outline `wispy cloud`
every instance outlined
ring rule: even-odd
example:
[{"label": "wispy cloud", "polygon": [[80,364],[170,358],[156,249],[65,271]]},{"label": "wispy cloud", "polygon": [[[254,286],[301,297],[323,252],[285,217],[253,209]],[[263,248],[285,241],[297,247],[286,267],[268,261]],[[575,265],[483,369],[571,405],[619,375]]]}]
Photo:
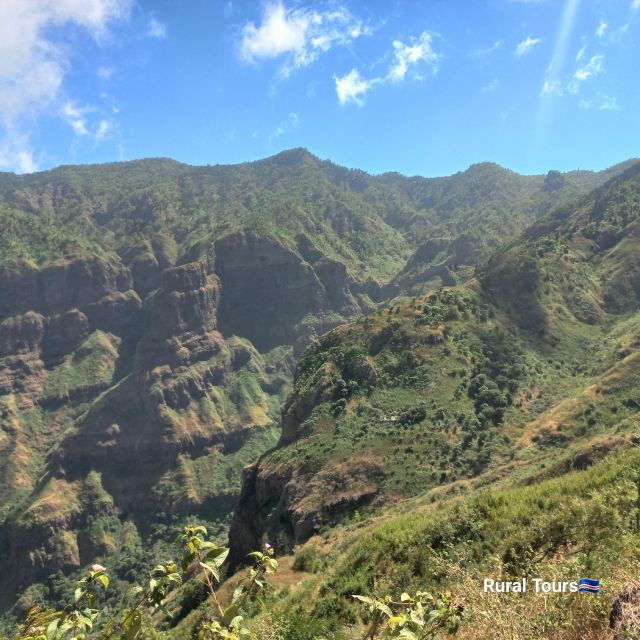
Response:
[{"label": "wispy cloud", "polygon": [[522,57],[528,53],[536,46],[540,45],[543,41],[539,38],[535,38],[528,36],[525,40],[521,41],[516,47],[514,54],[517,57]]},{"label": "wispy cloud", "polygon": [[310,65],[323,53],[336,46],[347,45],[357,38],[371,33],[371,29],[351,14],[347,9],[340,7],[325,11],[319,11],[309,8],[288,8],[281,2],[273,2],[266,5],[261,23],[257,26],[252,21],[243,27],[240,51],[245,60],[252,62],[262,58],[273,58],[284,57],[284,63],[281,70],[284,75],[288,75],[295,69]]},{"label": "wispy cloud", "polygon": [[96,141],[100,141],[106,138],[112,129],[112,123],[104,119],[99,121],[98,127],[95,132],[94,137]]},{"label": "wispy cloud", "polygon": [[286,119],[281,122],[276,128],[268,137],[268,142],[271,143],[282,136],[293,131],[298,127],[299,123],[299,117],[297,113],[291,111]]},{"label": "wispy cloud", "polygon": [[398,40],[393,42],[394,54],[394,62],[388,74],[388,79],[393,82],[397,82],[404,79],[410,68],[420,63],[425,63],[431,71],[437,71],[437,66],[440,56],[433,50],[432,43],[432,35],[427,32],[423,32],[418,38],[411,38],[408,45]]},{"label": "wispy cloud", "polygon": [[61,109],[61,114],[66,121],[73,130],[76,136],[82,136],[89,135],[89,131],[86,122],[86,116],[91,109],[78,107],[70,102],[66,102]]},{"label": "wispy cloud", "polygon": [[167,36],[167,29],[166,25],[154,18],[151,18],[148,28],[147,32],[147,36],[152,38],[161,39],[165,39]]},{"label": "wispy cloud", "polygon": [[557,80],[546,80],[543,84],[540,94],[541,96],[558,95],[563,95],[564,91],[563,87],[561,82]]},{"label": "wispy cloud", "polygon": [[354,68],[348,73],[340,77],[334,75],[335,86],[339,104],[343,106],[353,102],[361,106],[364,102],[364,96],[379,79],[368,80],[361,77],[359,71]]},{"label": "wispy cloud", "polygon": [[112,123],[108,120],[104,118],[97,120],[92,123],[89,119],[90,115],[96,113],[96,109],[91,106],[83,106],[81,107],[70,101],[66,101],[62,106],[60,111],[60,115],[72,129],[77,138],[86,137],[93,139],[96,142],[104,140],[110,132],[112,128]]},{"label": "wispy cloud", "polygon": [[[563,77],[565,64],[581,0],[566,0],[555,43],[552,57],[546,70],[542,88],[540,93],[541,97],[563,94]],[[550,113],[548,105],[543,105],[538,115],[537,135],[541,136],[546,126]],[[584,55],[584,51],[578,55],[579,59]]]},{"label": "wispy cloud", "polygon": [[503,44],[501,40],[496,40],[492,45],[485,47],[476,48],[471,52],[473,56],[481,58],[487,56],[501,48]]},{"label": "wispy cloud", "polygon": [[598,38],[603,38],[606,33],[608,27],[608,23],[606,21],[602,20],[601,20],[597,28],[595,33]]},{"label": "wispy cloud", "polygon": [[[57,2],[37,0],[2,0],[2,20],[0,24],[0,168],[21,171],[34,171],[37,167],[36,155],[29,142],[31,128],[38,117],[51,108],[65,119],[64,110],[57,108],[62,99],[63,81],[70,67],[71,45],[61,46],[55,39],[55,28],[70,24],[85,30],[97,39],[103,38],[111,24],[126,17],[130,11],[131,0],[67,0]],[[76,127],[81,130],[81,121],[75,118]]]},{"label": "wispy cloud", "polygon": [[364,102],[364,96],[374,85],[389,83],[397,84],[405,80],[410,75],[413,80],[422,80],[424,77],[423,72],[436,73],[441,56],[433,48],[433,35],[426,31],[415,37],[411,37],[406,43],[399,40],[393,41],[393,58],[386,75],[378,76],[368,79],[360,75],[359,71],[355,68],[343,76],[334,76],[336,91],[340,105],[354,103],[362,106]]},{"label": "wispy cloud", "polygon": [[110,80],[115,72],[113,67],[106,66],[102,66],[97,69],[96,74],[101,78],[105,80]]},{"label": "wispy cloud", "polygon": [[584,99],[580,101],[580,107],[584,109],[606,111],[620,111],[622,110],[619,104],[618,98],[614,96],[610,96],[602,93],[599,93],[596,98],[589,100]]},{"label": "wispy cloud", "polygon": [[488,83],[481,87],[480,92],[481,93],[488,93],[492,92],[497,88],[499,84],[499,80],[498,78],[494,78]]},{"label": "wispy cloud", "polygon": [[589,79],[599,75],[604,71],[604,55],[593,55],[586,64],[578,68],[574,73],[573,78],[568,87],[568,90],[572,93],[577,93],[579,90],[582,83]]},{"label": "wispy cloud", "polygon": [[632,0],[631,5],[632,10],[640,10],[640,0]]}]

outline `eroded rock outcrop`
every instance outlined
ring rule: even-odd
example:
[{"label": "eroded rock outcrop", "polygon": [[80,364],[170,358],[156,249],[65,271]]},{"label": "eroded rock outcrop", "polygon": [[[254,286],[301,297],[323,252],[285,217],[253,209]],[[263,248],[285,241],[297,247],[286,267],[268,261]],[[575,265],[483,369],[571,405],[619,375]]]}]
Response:
[{"label": "eroded rock outcrop", "polygon": [[317,314],[328,305],[325,291],[320,280],[312,267],[294,251],[275,238],[264,237],[248,232],[233,234],[219,240],[215,243],[216,263],[215,270],[222,283],[223,293],[219,312],[220,328],[225,335],[234,334],[248,338],[259,350],[266,351],[280,344],[292,344],[297,338],[297,325],[305,316]]},{"label": "eroded rock outcrop", "polygon": [[130,272],[116,257],[67,258],[39,271],[26,262],[16,261],[0,268],[0,389],[7,393],[29,387],[36,393],[39,387],[27,379],[37,362],[46,367],[53,367],[74,350],[95,330],[103,330],[122,336],[139,321],[141,301],[133,290]]},{"label": "eroded rock outcrop", "polygon": [[215,272],[219,276],[222,286],[219,314],[220,331],[225,335],[235,334],[247,338],[261,351],[268,351],[276,346],[293,344],[295,353],[299,355],[309,343],[321,334],[344,321],[374,308],[364,286],[350,275],[345,265],[326,256],[316,248],[306,236],[298,236],[298,247],[290,247],[274,237],[258,235],[250,231],[233,233],[215,242]]},{"label": "eroded rock outcrop", "polygon": [[307,540],[325,526],[334,526],[357,509],[381,503],[383,499],[380,488],[385,475],[382,465],[375,460],[353,458],[346,463],[333,465],[318,471],[301,465],[269,467],[258,462],[246,467],[243,478],[243,487],[230,532],[231,550],[230,561],[233,567],[241,564],[252,549],[260,548],[265,541],[276,541],[281,546],[290,548]]}]

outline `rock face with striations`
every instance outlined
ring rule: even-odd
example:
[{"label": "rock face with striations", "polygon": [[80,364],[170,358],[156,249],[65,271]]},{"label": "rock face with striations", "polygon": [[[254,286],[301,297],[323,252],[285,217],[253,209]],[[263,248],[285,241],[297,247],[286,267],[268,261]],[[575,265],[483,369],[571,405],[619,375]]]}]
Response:
[{"label": "rock face with striations", "polygon": [[0,269],[0,356],[2,363],[0,370],[0,390],[6,393],[23,391],[32,381],[33,367],[54,365],[78,348],[87,336],[97,329],[122,335],[139,320],[141,301],[132,288],[131,276],[127,268],[115,257],[93,258],[65,258],[45,269],[38,270],[23,261],[7,265]]},{"label": "rock face with striations", "polygon": [[[275,417],[269,397],[283,395],[291,375],[291,345],[305,347],[317,334],[366,309],[366,296],[351,293],[359,286],[344,266],[306,245],[306,259],[299,248],[248,231],[224,237],[204,249],[190,251],[178,264],[165,267],[157,277],[151,267],[142,270],[138,256],[134,273],[117,258],[67,259],[40,271],[21,263],[3,270],[0,288],[12,303],[3,306],[0,328],[0,389],[3,394],[19,393],[21,407],[5,407],[6,418],[18,425],[21,412],[30,407],[58,431],[58,445],[48,453],[44,473],[24,506],[31,518],[12,517],[0,529],[0,550],[11,559],[9,570],[22,588],[58,570],[69,571],[108,551],[98,544],[87,544],[82,532],[93,509],[86,497],[86,483],[97,485],[115,519],[131,518],[142,531],[158,511],[215,517],[233,507],[227,496],[186,484],[179,487],[184,467],[237,450],[258,431],[271,425]],[[36,456],[24,427],[16,427],[8,447],[23,448],[26,455]],[[47,497],[61,491],[75,508],[68,510]],[[0,602],[9,603],[16,591],[10,585],[0,589]],[[5,470],[4,485],[9,494],[17,487],[15,468],[11,478]],[[285,348],[272,359],[267,352],[277,347]],[[24,487],[35,482],[25,477]]]},{"label": "rock face with striations", "polygon": [[[295,344],[298,353],[314,338],[346,318],[352,318],[372,308],[371,303],[358,303],[350,290],[356,283],[343,264],[328,258],[314,248],[307,239],[302,250],[287,246],[276,238],[247,231],[231,234],[215,242],[215,270],[222,284],[219,318],[221,332],[226,335],[235,334],[248,338],[260,351],[267,351],[279,345]],[[330,312],[334,314],[332,319],[322,317]]]}]

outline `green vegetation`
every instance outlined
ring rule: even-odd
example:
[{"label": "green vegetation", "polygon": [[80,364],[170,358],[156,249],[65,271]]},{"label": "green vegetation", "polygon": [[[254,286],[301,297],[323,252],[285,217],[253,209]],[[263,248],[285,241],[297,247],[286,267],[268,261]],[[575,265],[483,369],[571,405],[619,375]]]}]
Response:
[{"label": "green vegetation", "polygon": [[[73,603],[60,610],[48,609],[37,603],[30,606],[17,632],[10,635],[11,640],[133,640],[145,638],[176,638],[175,632],[168,630],[186,606],[199,606],[184,626],[190,625],[189,634],[199,640],[263,640],[250,628],[252,624],[244,619],[255,601],[264,607],[264,596],[268,594],[268,578],[274,576],[278,568],[273,549],[268,543],[263,549],[249,554],[254,563],[247,575],[238,581],[228,602],[224,601],[219,585],[222,572],[229,550],[206,540],[207,530],[203,525],[187,525],[181,536],[185,549],[179,565],[172,561],[156,565],[150,572],[146,586],[134,584],[123,598],[123,610],[115,617],[104,599],[112,581],[104,566],[94,563],[77,583],[73,595]],[[419,592],[413,597],[404,592],[397,603],[388,597],[380,600],[357,594],[353,597],[368,605],[373,616],[364,636],[365,640],[404,638],[427,640],[434,638],[439,630],[457,631],[463,608],[453,606],[446,594],[435,597],[425,592]],[[187,629],[174,630],[184,634]]]},{"label": "green vegetation", "polygon": [[[459,632],[460,638],[496,639],[608,637],[608,616],[614,599],[634,581],[640,538],[636,523],[636,474],[640,464],[638,450],[624,450],[583,472],[574,472],[529,486],[524,482],[514,489],[473,492],[464,501],[448,499],[434,508],[425,497],[387,510],[382,517],[329,531],[299,550],[298,555],[313,545],[328,549],[328,571],[309,577],[275,606],[274,613],[295,621],[304,618],[317,625],[317,638],[357,638],[345,629],[360,619],[361,609],[350,599],[353,593],[387,594],[426,588],[433,593],[450,591],[451,602],[464,606],[464,623]],[[531,589],[527,592],[496,595],[483,593],[483,577],[505,580],[540,577],[546,580],[571,581],[588,575],[602,580],[602,594],[596,598],[578,594],[553,594],[547,597]],[[318,593],[310,602],[303,593]]]},{"label": "green vegetation", "polygon": [[[188,167],[165,159],[62,169],[28,176],[4,176],[0,188],[0,292],[7,304],[0,312],[0,462],[0,543],[11,578],[0,583],[0,600],[8,639],[28,616],[19,638],[259,638],[263,640],[335,640],[444,637],[457,630],[461,638],[603,638],[614,597],[629,587],[638,555],[636,453],[640,405],[640,266],[637,245],[640,204],[640,164],[629,163],[600,174],[581,172],[523,177],[486,163],[450,178],[428,180],[388,174],[376,177],[323,162],[300,149],[264,161],[233,167]],[[492,600],[480,589],[482,575],[604,578],[601,599],[577,595],[542,603],[533,595]],[[271,542],[282,558],[281,569],[262,594],[265,610],[246,593],[232,600],[247,552]],[[193,555],[182,569],[169,562],[175,529],[188,526],[197,517],[216,540],[207,543],[200,528],[184,535]],[[228,531],[233,571],[220,573]],[[128,599],[131,588],[154,565],[149,582]],[[248,583],[260,587],[260,567]]]},{"label": "green vegetation", "polygon": [[84,391],[94,389],[104,390],[109,387],[112,382],[118,355],[118,346],[119,340],[101,331],[96,331],[72,354],[50,372],[43,386],[42,393],[43,402],[59,400],[74,395],[78,396]]}]

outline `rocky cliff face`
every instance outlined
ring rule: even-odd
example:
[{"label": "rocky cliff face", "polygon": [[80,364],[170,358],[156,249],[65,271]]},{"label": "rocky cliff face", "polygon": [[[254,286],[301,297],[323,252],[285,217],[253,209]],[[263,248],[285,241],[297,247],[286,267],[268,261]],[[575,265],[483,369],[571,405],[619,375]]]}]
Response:
[{"label": "rocky cliff face", "polygon": [[[17,581],[0,589],[0,599],[6,605],[21,588],[58,570],[67,571],[90,561],[106,548],[83,543],[83,531],[92,508],[82,497],[86,480],[96,473],[113,517],[132,519],[142,531],[153,521],[157,511],[219,517],[234,504],[229,498],[239,487],[212,489],[194,485],[179,486],[186,466],[210,465],[207,461],[241,449],[254,433],[272,424],[291,377],[291,346],[301,349],[320,332],[364,310],[350,290],[359,284],[341,264],[306,246],[308,262],[298,248],[248,232],[232,234],[186,255],[179,264],[162,267],[149,250],[129,257],[130,267],[116,256],[105,258],[69,257],[40,271],[22,262],[3,267],[0,278],[3,299],[0,334],[0,400],[4,411],[0,454],[14,462],[3,469],[0,486],[7,501],[22,492],[21,504],[0,528],[0,548],[12,559],[11,570]],[[53,501],[44,510],[37,506],[57,488],[64,487],[75,507],[69,512]],[[28,413],[37,421],[36,429],[24,419]],[[58,442],[53,450],[46,448],[53,434]],[[34,515],[28,521],[18,515],[25,510]],[[365,307],[371,304],[366,295],[358,294]]]},{"label": "rocky cliff face", "polygon": [[352,318],[373,307],[370,301],[359,304],[351,293],[351,288],[357,281],[349,275],[344,264],[328,258],[312,246],[308,239],[302,243],[302,250],[287,246],[276,238],[259,236],[250,231],[227,236],[215,242],[215,269],[222,283],[222,295],[219,314],[221,331],[225,334],[235,334],[247,337],[260,351],[268,351],[276,346],[294,344],[298,353],[313,339],[345,318]]}]

